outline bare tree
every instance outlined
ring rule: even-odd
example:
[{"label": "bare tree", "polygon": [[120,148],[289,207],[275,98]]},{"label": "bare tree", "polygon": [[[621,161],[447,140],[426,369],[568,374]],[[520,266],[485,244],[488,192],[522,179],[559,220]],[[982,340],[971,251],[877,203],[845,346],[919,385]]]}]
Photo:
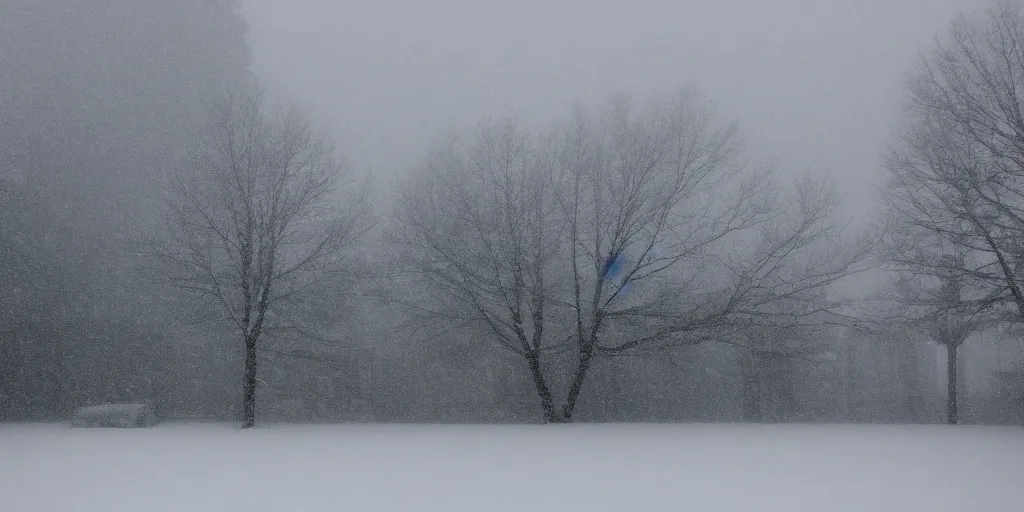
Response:
[{"label": "bare tree", "polygon": [[[639,111],[622,99],[598,114],[582,111],[553,134],[532,138],[510,124],[483,130],[473,142],[452,144],[430,158],[400,202],[392,239],[419,276],[454,302],[469,306],[447,314],[484,325],[505,347],[522,355],[534,380],[546,422],[571,422],[593,358],[648,348],[666,348],[716,339],[736,343],[735,335],[754,325],[788,325],[816,319],[830,309],[821,292],[854,269],[866,252],[826,249],[822,244],[833,231],[829,220],[834,204],[826,188],[811,180],[801,183],[793,197],[779,198],[770,171],[754,172],[741,162],[735,128],[717,126],[711,113],[690,90],[655,100]],[[556,362],[555,354],[574,351],[566,379],[550,380],[546,367]],[[560,406],[551,382],[563,382],[567,388]],[[780,307],[787,303],[814,307]]]},{"label": "bare tree", "polygon": [[979,17],[959,16],[951,25],[948,35],[923,57],[908,83],[909,98],[906,121],[886,159],[890,177],[885,197],[893,220],[886,256],[893,269],[909,275],[904,284],[923,280],[932,284],[910,290],[910,302],[933,312],[920,319],[935,340],[947,346],[950,368],[949,421],[956,422],[956,348],[981,320],[978,315],[1015,322],[1024,321],[1024,285],[1021,272],[1024,266],[1024,122],[1021,91],[1024,84],[1024,15],[1018,2],[1000,1]]},{"label": "bare tree", "polygon": [[400,261],[405,269],[441,292],[440,300],[432,300],[431,314],[442,314],[465,325],[481,327],[508,349],[525,357],[547,421],[558,421],[554,398],[543,373],[541,353],[553,348],[545,327],[551,324],[551,305],[560,229],[550,169],[528,144],[529,140],[513,122],[482,127],[471,142],[452,141],[431,157],[406,191],[397,209],[395,226],[388,239],[399,249]]},{"label": "bare tree", "polygon": [[295,108],[271,108],[260,95],[229,95],[219,106],[191,168],[178,176],[168,219],[168,238],[158,256],[163,278],[189,295],[198,319],[224,321],[240,334],[245,349],[242,428],[254,425],[257,376],[257,351],[267,333],[305,333],[304,315],[318,311],[317,304],[336,296],[343,271],[343,252],[368,228],[367,210],[361,197],[344,203],[338,193],[346,170],[325,134],[315,131],[306,116]]},{"label": "bare tree", "polygon": [[951,269],[966,267],[964,252],[956,247],[953,254],[942,254],[936,273],[932,275],[917,273],[904,274],[897,283],[897,297],[902,306],[903,318],[902,324],[912,329],[917,329],[946,349],[947,361],[947,423],[956,425],[959,421],[958,406],[958,350],[972,333],[983,326],[986,308],[970,297],[969,279],[960,272]]},{"label": "bare tree", "polygon": [[[933,276],[940,273],[970,280],[970,285],[984,287],[988,293],[971,300],[983,301],[978,306],[1007,307],[1016,320],[1024,319],[1024,293],[1020,273],[1024,265],[1024,147],[1024,119],[1020,94],[1024,73],[1024,14],[1015,2],[1004,1],[989,9],[981,20],[961,16],[952,24],[948,37],[937,43],[933,51],[923,57],[909,84],[908,119],[887,159],[890,181],[886,198],[896,226],[889,258],[899,269]],[[957,247],[964,257],[937,258],[932,248]]]},{"label": "bare tree", "polygon": [[595,124],[582,117],[567,128],[561,169],[567,192],[564,204],[570,239],[573,289],[571,305],[576,321],[575,343],[579,357],[562,415],[571,418],[592,357],[599,354],[612,356],[639,349],[671,347],[716,340],[734,344],[746,329],[756,326],[780,326],[819,322],[837,306],[825,300],[824,292],[838,280],[860,269],[867,246],[849,247],[828,239],[838,234],[830,221],[836,203],[825,185],[810,178],[801,181],[792,195],[782,195],[770,166],[759,170],[742,162],[736,128],[716,126],[712,110],[700,105],[700,98],[691,90],[684,90],[639,109],[622,100],[614,102]]}]

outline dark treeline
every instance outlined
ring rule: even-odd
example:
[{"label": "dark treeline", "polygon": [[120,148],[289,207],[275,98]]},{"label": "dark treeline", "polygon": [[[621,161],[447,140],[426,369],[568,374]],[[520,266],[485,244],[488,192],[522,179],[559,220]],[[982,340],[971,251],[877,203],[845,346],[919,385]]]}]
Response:
[{"label": "dark treeline", "polygon": [[[855,233],[838,213],[836,191],[816,175],[796,177],[746,155],[739,128],[720,117],[696,88],[575,108],[548,126],[489,121],[440,141],[389,191],[371,185],[302,110],[266,96],[250,73],[245,24],[233,0],[118,1],[86,6],[69,0],[0,2],[0,421],[64,420],[78,406],[117,402],[149,402],[163,420],[342,421],[568,422],[573,421],[930,422],[1021,423],[1024,417],[1019,328],[1024,306],[1017,269],[1024,263],[1024,126],[1015,89],[1024,76],[1024,14],[1011,2],[958,20],[910,74],[905,118],[884,155],[890,179],[876,226]],[[850,283],[874,282],[870,294],[852,294]]]}]

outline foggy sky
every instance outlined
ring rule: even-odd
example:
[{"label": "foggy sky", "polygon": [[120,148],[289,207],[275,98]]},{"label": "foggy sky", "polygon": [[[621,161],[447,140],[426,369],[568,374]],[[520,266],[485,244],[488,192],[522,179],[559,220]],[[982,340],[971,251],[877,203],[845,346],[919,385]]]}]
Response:
[{"label": "foggy sky", "polygon": [[243,0],[243,11],[249,23],[255,71],[271,91],[296,99],[327,124],[357,169],[371,169],[386,182],[423,155],[429,143],[450,129],[470,126],[486,116],[516,115],[526,122],[563,118],[575,101],[594,102],[619,93],[638,95],[693,84],[718,105],[723,119],[738,122],[753,158],[777,158],[788,171],[828,171],[843,191],[845,211],[856,215],[872,202],[872,183],[879,183],[881,152],[899,116],[903,95],[902,82],[920,52],[929,48],[959,10],[976,11],[988,4],[983,0],[757,0],[643,1],[631,2],[541,1],[497,2],[453,0],[389,2],[359,1],[332,3],[311,1]]}]

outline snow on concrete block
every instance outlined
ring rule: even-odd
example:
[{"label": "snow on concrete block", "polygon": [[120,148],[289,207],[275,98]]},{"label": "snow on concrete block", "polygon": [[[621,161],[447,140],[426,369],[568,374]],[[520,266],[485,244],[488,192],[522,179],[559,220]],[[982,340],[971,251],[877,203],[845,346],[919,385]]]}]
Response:
[{"label": "snow on concrete block", "polygon": [[156,418],[151,407],[147,404],[105,404],[100,405],[81,407],[76,410],[71,421],[71,427],[141,428],[156,425]]}]

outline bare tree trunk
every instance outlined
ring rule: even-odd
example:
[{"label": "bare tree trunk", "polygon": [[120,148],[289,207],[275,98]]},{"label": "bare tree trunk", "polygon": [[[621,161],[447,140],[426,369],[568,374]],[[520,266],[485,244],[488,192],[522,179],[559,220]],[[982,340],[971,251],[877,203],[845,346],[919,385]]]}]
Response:
[{"label": "bare tree trunk", "polygon": [[589,347],[580,350],[577,368],[572,381],[563,410],[562,417],[562,422],[570,422],[574,413],[575,407],[592,359],[593,353],[593,348]]},{"label": "bare tree trunk", "polygon": [[948,424],[958,424],[958,418],[957,383],[957,345],[951,343],[946,345],[947,351],[947,372],[948,376],[947,399]]},{"label": "bare tree trunk", "polygon": [[244,368],[243,401],[243,409],[242,428],[250,428],[254,425],[255,419],[255,398],[256,392],[257,358],[255,340],[247,339],[245,343],[246,350]]},{"label": "bare tree trunk", "polygon": [[532,378],[541,401],[544,418],[546,423],[559,423],[563,422],[561,417],[557,413],[554,404],[553,397],[544,377],[541,366],[539,353],[534,351],[529,353],[526,357],[530,368]]}]

